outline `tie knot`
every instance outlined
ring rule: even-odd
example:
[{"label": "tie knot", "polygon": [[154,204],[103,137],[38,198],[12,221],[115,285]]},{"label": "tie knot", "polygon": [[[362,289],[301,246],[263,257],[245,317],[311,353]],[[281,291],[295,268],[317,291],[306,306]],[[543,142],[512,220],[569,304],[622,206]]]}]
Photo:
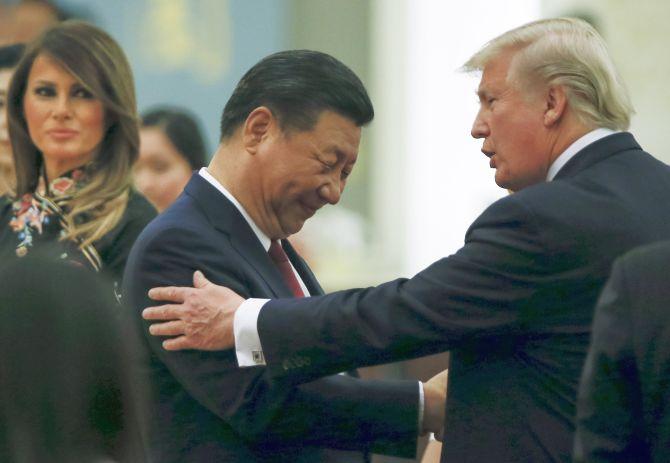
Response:
[{"label": "tie knot", "polygon": [[275,263],[279,263],[288,262],[288,257],[282,247],[278,240],[272,240],[270,247],[268,252],[271,258]]}]

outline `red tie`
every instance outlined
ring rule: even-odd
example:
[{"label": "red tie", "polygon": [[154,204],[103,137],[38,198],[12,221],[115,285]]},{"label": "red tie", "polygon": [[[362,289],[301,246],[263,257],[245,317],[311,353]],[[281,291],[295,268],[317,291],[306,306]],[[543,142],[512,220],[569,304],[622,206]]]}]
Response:
[{"label": "red tie", "polygon": [[285,282],[295,297],[304,297],[304,293],[301,288],[290,263],[288,257],[284,251],[279,241],[275,240],[272,240],[268,253],[280,272]]}]

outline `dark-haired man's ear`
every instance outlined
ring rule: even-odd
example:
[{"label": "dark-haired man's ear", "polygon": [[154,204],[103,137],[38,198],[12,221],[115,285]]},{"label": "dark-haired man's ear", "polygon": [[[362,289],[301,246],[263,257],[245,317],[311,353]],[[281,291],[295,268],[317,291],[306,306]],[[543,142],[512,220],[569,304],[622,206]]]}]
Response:
[{"label": "dark-haired man's ear", "polygon": [[276,120],[271,110],[264,105],[253,110],[246,119],[242,129],[242,137],[243,145],[249,153],[255,154],[260,143],[267,137],[272,126],[276,124]]},{"label": "dark-haired man's ear", "polygon": [[567,107],[567,96],[563,86],[550,86],[545,95],[545,103],[546,105],[543,120],[545,127],[550,127],[555,125],[562,119]]}]

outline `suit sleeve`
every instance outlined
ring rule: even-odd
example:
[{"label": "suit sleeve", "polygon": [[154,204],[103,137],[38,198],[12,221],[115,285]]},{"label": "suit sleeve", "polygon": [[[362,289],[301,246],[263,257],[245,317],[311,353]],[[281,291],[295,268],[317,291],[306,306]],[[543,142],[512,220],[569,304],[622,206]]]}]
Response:
[{"label": "suit sleeve", "polygon": [[296,382],[304,382],[333,372],[356,367],[406,359],[445,351],[475,340],[489,339],[526,332],[551,316],[536,308],[556,306],[551,302],[561,299],[560,289],[550,288],[545,284],[551,277],[544,238],[531,213],[511,198],[487,210],[473,225],[466,236],[466,244],[454,255],[441,259],[410,279],[399,279],[371,288],[341,291],[324,296],[300,299],[279,299],[268,302],[261,310],[258,321],[259,334],[268,368],[278,377],[287,377]]},{"label": "suit sleeve", "polygon": [[642,434],[643,422],[639,374],[636,366],[633,342],[631,313],[634,309],[635,300],[628,290],[624,260],[615,264],[610,280],[603,291],[596,308],[591,344],[584,367],[579,389],[577,412],[577,426],[574,451],[575,461],[601,462],[612,461],[651,461]]},{"label": "suit sleeve", "polygon": [[[412,457],[416,451],[418,400],[418,387],[416,381],[364,381],[341,374],[293,388],[284,380],[271,378],[265,367],[239,369],[233,351],[212,352],[196,351],[168,352],[161,347],[161,339],[148,335],[148,324],[143,321],[143,331],[152,352],[186,391],[202,405],[226,422],[251,445],[266,449],[288,445],[310,445],[352,450],[366,450]],[[145,295],[150,287],[170,285],[191,286],[193,270],[199,269],[217,284],[223,284],[244,295],[248,293],[248,287],[242,275],[236,273],[234,264],[221,262],[221,252],[198,236],[183,231],[167,230],[142,245],[131,261],[124,279],[126,285],[124,293],[137,318],[144,307],[154,305]]]}]

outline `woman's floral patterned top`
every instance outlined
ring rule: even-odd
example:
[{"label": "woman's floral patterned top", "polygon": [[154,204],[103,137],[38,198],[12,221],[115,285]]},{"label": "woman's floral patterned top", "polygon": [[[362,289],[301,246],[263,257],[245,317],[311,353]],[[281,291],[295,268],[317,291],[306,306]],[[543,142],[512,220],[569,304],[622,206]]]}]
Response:
[{"label": "woman's floral patterned top", "polygon": [[86,173],[84,168],[77,168],[50,182],[47,188],[37,188],[43,192],[27,193],[12,203],[12,215],[9,221],[9,226],[16,235],[16,247],[15,252],[18,257],[24,257],[38,241],[59,241],[63,243],[59,258],[85,265],[90,265],[96,270],[100,270],[100,258],[94,248],[84,249],[79,249],[78,243],[64,240],[67,233],[67,225],[62,215],[67,209],[67,201],[86,183]]}]

